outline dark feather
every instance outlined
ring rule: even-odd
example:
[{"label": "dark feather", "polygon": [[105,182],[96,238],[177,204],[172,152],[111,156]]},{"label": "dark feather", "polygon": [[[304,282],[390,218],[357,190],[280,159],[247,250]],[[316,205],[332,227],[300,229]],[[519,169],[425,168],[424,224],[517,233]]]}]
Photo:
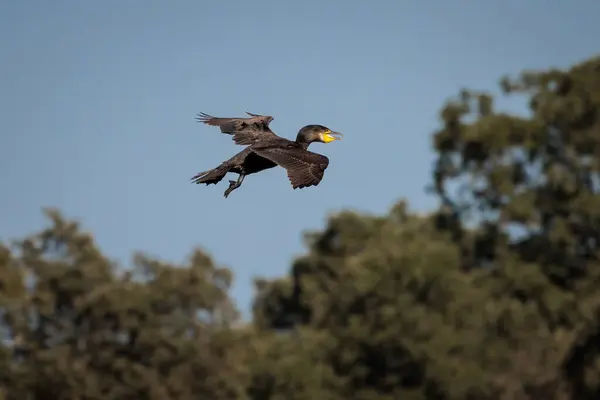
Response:
[{"label": "dark feather", "polygon": [[247,112],[245,113],[251,116],[248,118],[224,118],[216,117],[203,113],[199,113],[196,118],[198,122],[213,126],[218,126],[222,133],[233,135],[233,142],[239,145],[250,145],[255,143],[260,140],[279,137],[270,129],[269,125],[274,117],[255,114]]},{"label": "dark feather", "polygon": [[294,189],[318,185],[324,176],[324,172],[328,166],[329,160],[326,156],[308,151],[298,147],[292,146],[287,147],[260,147],[252,149],[255,153],[274,162],[287,170],[288,177]]}]

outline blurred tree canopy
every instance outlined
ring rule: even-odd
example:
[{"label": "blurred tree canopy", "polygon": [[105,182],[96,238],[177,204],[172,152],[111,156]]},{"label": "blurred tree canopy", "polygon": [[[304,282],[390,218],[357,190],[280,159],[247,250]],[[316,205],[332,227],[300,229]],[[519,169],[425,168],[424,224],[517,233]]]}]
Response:
[{"label": "blurred tree canopy", "polygon": [[274,280],[257,279],[252,321],[241,323],[228,293],[233,275],[200,249],[195,249],[186,265],[174,265],[139,254],[126,273],[99,251],[91,236],[56,211],[47,211],[51,226],[11,246],[0,247],[0,399],[108,399],[381,400],[503,400],[516,399],[581,400],[600,399],[600,58],[594,57],[568,70],[526,71],[518,77],[501,79],[503,94],[528,99],[529,114],[517,115],[496,110],[492,94],[464,90],[442,108],[439,128],[432,137],[436,154],[430,191],[440,199],[440,209],[427,215],[411,212],[406,201],[399,201],[387,214],[378,216],[342,211],[330,216],[323,230],[305,233],[306,254],[294,260],[288,275]]},{"label": "blurred tree canopy", "polygon": [[171,265],[142,255],[136,255],[133,270],[119,275],[114,263],[101,254],[89,234],[82,232],[76,223],[67,221],[55,209],[47,212],[52,223],[50,227],[17,243],[15,252],[6,247],[0,248],[0,325],[3,341],[0,374],[0,383],[6,399],[195,399],[199,398],[224,399],[238,398],[243,391],[243,351],[236,351],[245,332],[230,329],[237,316],[227,294],[232,276],[228,270],[219,267],[201,250],[195,250],[186,266]]}]

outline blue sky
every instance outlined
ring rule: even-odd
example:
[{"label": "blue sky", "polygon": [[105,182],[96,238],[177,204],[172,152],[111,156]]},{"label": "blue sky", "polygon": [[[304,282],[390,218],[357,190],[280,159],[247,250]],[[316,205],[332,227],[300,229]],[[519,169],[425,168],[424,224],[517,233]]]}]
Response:
[{"label": "blue sky", "polygon": [[[437,114],[444,101],[464,87],[496,90],[498,78],[529,68],[566,67],[598,53],[600,1],[548,2],[544,0],[464,1],[267,1],[122,1],[8,0],[0,3],[0,117],[2,124],[0,139],[0,240],[23,236],[43,227],[42,206],[59,207],[68,217],[79,218],[109,256],[126,265],[136,249],[177,263],[186,259],[194,245],[206,248],[218,263],[233,268],[236,278],[232,294],[243,311],[247,311],[253,294],[253,276],[281,276],[288,272],[293,257],[302,253],[301,231],[323,227],[327,215],[343,208],[382,214],[399,198],[407,198],[416,211],[435,208],[435,199],[425,194],[433,158],[429,137],[438,124]],[[332,160],[320,187],[293,191],[282,168],[247,177],[242,187],[225,200],[222,195],[227,185],[195,186],[188,182],[193,174],[213,167],[241,149],[217,130],[195,123],[194,117],[200,110],[218,116],[238,116],[247,111],[275,116],[272,128],[281,135],[292,139],[301,126],[314,122],[345,133],[344,141],[311,146]],[[519,102],[503,102],[504,107],[520,110]]]}]

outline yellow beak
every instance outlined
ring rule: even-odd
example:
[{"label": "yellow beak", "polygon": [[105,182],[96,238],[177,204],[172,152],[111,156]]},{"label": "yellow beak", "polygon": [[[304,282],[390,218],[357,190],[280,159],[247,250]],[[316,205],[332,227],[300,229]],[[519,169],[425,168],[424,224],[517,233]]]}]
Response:
[{"label": "yellow beak", "polygon": [[329,143],[336,140],[342,140],[343,136],[343,134],[339,132],[329,131],[327,131],[323,133],[323,140],[325,143]]}]

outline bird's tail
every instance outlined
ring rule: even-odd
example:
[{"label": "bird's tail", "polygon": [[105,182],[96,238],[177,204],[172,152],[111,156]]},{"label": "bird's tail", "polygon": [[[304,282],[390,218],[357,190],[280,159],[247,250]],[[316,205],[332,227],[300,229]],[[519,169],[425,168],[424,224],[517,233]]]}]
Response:
[{"label": "bird's tail", "polygon": [[216,184],[222,180],[229,170],[229,168],[226,164],[222,164],[217,167],[213,169],[207,171],[201,172],[193,176],[191,179],[192,182],[198,184],[204,183],[207,185],[212,184]]}]

